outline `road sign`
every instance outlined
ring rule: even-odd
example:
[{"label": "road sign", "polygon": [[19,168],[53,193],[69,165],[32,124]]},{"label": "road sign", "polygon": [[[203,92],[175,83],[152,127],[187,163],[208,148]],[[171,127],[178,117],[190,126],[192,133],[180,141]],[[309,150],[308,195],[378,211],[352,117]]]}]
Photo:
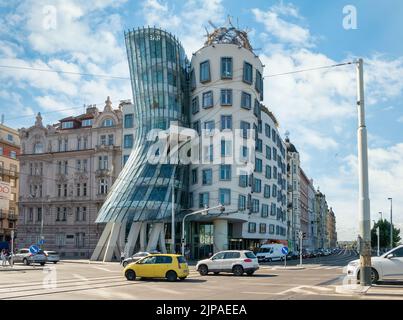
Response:
[{"label": "road sign", "polygon": [[31,254],[35,254],[39,252],[40,251],[39,247],[38,247],[35,245],[31,245],[29,248],[29,250]]},{"label": "road sign", "polygon": [[281,250],[284,255],[287,255],[288,253],[288,247],[283,247]]},{"label": "road sign", "polygon": [[43,245],[45,242],[44,238],[43,240],[42,238],[39,242],[39,245]]}]

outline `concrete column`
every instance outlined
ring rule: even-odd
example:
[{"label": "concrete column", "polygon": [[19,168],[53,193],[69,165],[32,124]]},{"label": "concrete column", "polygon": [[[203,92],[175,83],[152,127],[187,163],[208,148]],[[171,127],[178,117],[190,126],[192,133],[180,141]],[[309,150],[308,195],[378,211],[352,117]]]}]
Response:
[{"label": "concrete column", "polygon": [[214,225],[214,253],[224,250],[228,250],[228,220],[217,219],[213,221]]},{"label": "concrete column", "polygon": [[144,221],[141,226],[140,233],[140,251],[145,251],[147,242],[147,222]]},{"label": "concrete column", "polygon": [[127,256],[131,256],[134,252],[134,249],[136,245],[137,240],[139,237],[140,231],[142,224],[142,222],[132,222],[127,241],[125,248],[125,253]]}]

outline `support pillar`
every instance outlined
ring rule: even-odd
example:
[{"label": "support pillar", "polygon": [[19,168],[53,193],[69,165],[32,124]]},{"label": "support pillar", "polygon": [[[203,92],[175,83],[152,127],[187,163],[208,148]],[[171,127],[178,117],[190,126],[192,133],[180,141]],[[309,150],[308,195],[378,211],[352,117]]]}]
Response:
[{"label": "support pillar", "polygon": [[217,219],[213,221],[214,225],[214,246],[213,244],[214,249],[214,253],[224,250],[228,250],[228,221],[226,220],[221,219]]}]

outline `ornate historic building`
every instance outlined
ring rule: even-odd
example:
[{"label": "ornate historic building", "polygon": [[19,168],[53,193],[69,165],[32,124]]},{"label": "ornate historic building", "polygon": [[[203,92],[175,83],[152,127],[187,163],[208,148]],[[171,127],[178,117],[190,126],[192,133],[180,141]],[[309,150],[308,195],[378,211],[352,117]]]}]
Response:
[{"label": "ornate historic building", "polygon": [[122,157],[121,152],[122,118],[121,107],[114,109],[108,96],[102,111],[94,105],[87,106],[85,113],[78,116],[73,116],[62,119],[57,124],[44,126],[40,113],[36,118],[35,124],[29,128],[23,128],[19,130],[22,148],[20,157],[21,173],[19,204],[20,211],[17,243],[18,247],[26,247],[38,243],[41,238],[45,241],[44,247],[48,250],[57,250],[62,257],[75,258],[89,258],[97,243],[104,226],[94,222],[110,188],[115,181],[121,169]]},{"label": "ornate historic building", "polygon": [[0,124],[0,204],[0,242],[6,241],[10,241],[11,237],[11,231],[16,229],[16,222],[18,219],[18,205],[17,207],[19,184],[19,163],[18,158],[20,151],[20,140],[17,131],[2,124]]}]

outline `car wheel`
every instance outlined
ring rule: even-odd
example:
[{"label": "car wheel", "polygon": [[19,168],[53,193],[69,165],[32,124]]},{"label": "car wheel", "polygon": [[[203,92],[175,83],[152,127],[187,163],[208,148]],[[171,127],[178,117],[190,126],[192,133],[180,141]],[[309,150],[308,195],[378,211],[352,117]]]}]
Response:
[{"label": "car wheel", "polygon": [[43,262],[41,262],[40,265],[43,266],[46,264]]},{"label": "car wheel", "polygon": [[23,261],[24,264],[28,266],[30,263],[28,260],[29,259],[24,258]]},{"label": "car wheel", "polygon": [[179,279],[182,281],[186,279],[186,277],[180,277]]},{"label": "car wheel", "polygon": [[122,264],[124,268],[128,265],[128,262],[123,262],[123,264]]},{"label": "car wheel", "polygon": [[200,274],[200,275],[205,276],[208,274],[208,267],[206,265],[202,265],[200,266],[199,266],[198,270]]},{"label": "car wheel", "polygon": [[136,279],[136,275],[134,271],[132,270],[127,270],[125,273],[125,275],[126,279],[130,281],[134,281]]},{"label": "car wheel", "polygon": [[249,276],[252,276],[254,273],[254,271],[248,271],[245,273]]},{"label": "car wheel", "polygon": [[172,271],[168,271],[166,275],[166,277],[169,282],[173,282],[177,280],[177,276],[176,272],[171,270]]},{"label": "car wheel", "polygon": [[232,269],[234,275],[237,276],[241,276],[244,272],[244,270],[242,266],[238,265],[237,265],[233,267],[233,271]]},{"label": "car wheel", "polygon": [[[377,271],[373,268],[371,268],[371,282],[372,284],[376,284],[379,280],[379,275]],[[360,271],[358,271],[357,276],[357,283],[360,283]]]},{"label": "car wheel", "polygon": [[214,275],[217,275],[221,272],[214,272]]},{"label": "car wheel", "polygon": [[52,262],[55,264],[57,264],[57,261]]}]

